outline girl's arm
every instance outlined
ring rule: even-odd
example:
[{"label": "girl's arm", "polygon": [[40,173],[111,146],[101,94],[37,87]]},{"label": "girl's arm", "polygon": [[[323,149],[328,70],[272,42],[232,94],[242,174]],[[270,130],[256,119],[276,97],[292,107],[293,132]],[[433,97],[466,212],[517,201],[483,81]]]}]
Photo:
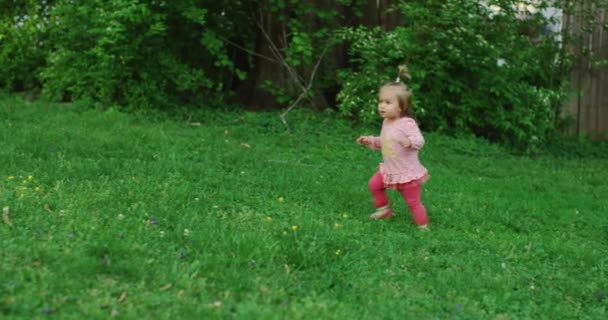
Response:
[{"label": "girl's arm", "polygon": [[382,149],[382,145],[380,137],[369,137],[371,141],[371,142],[369,145],[370,148],[376,150],[380,150]]},{"label": "girl's arm", "polygon": [[415,120],[409,118],[404,121],[403,126],[399,129],[401,138],[398,143],[405,148],[410,148],[418,150],[422,148],[425,142],[424,138]]},{"label": "girl's arm", "polygon": [[376,150],[380,150],[381,148],[381,140],[379,137],[367,136],[362,136],[357,139],[357,143],[363,145],[365,145],[372,149]]}]

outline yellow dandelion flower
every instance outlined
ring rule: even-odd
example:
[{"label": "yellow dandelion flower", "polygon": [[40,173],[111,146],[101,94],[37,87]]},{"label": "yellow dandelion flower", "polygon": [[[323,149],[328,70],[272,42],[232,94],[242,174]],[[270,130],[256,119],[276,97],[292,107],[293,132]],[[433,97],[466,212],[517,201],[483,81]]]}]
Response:
[{"label": "yellow dandelion flower", "polygon": [[27,184],[28,181],[26,180],[24,180],[20,183],[25,184]]},{"label": "yellow dandelion flower", "polygon": [[337,249],[335,252],[335,253],[337,256],[341,255],[342,252],[341,249]]},{"label": "yellow dandelion flower", "polygon": [[291,229],[295,231],[299,229],[298,225],[293,225],[292,224]]},{"label": "yellow dandelion flower", "polygon": [[283,197],[279,197],[278,200],[278,202],[283,203],[284,202],[284,198]]},{"label": "yellow dandelion flower", "polygon": [[28,180],[33,180],[33,176],[29,175],[28,178]]},{"label": "yellow dandelion flower", "polygon": [[40,192],[41,191],[41,187],[37,186],[36,188],[35,186],[35,192]]},{"label": "yellow dandelion flower", "polygon": [[346,219],[350,216],[346,213],[343,213],[342,216],[343,219]]},{"label": "yellow dandelion flower", "polygon": [[9,176],[7,179],[10,181],[15,179],[15,176]]}]

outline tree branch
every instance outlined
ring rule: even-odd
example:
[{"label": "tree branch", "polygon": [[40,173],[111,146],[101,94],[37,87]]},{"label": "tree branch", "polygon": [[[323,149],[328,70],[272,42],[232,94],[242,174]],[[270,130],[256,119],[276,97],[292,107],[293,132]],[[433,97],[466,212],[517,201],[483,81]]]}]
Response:
[{"label": "tree branch", "polygon": [[307,95],[311,88],[317,71],[324,56],[327,51],[328,47],[325,47],[318,60],[313,70],[309,79],[307,87],[303,89],[303,90],[296,100],[280,115],[281,120],[285,126],[289,134],[291,134],[290,128],[286,118],[287,114],[296,106],[305,95]]},{"label": "tree branch", "polygon": [[231,45],[250,54],[261,58],[274,63],[280,64],[280,62],[272,58],[258,53],[254,51],[241,46],[238,44],[229,40],[229,39],[223,37],[219,35],[216,36]]},{"label": "tree branch", "polygon": [[[304,79],[292,66],[288,64],[286,59],[283,55],[280,50],[264,28],[263,21],[263,15],[261,13],[260,18],[255,22],[269,45],[269,48],[274,57],[274,61],[283,65],[294,82],[301,92],[294,102],[283,112],[279,115],[281,120],[285,126],[288,133],[291,134],[291,132],[287,118],[288,113],[294,109],[299,104],[302,99],[307,98],[314,106],[314,102],[309,95],[314,80],[319,67],[329,47],[329,46],[324,48],[313,69],[306,85],[304,83]],[[285,30],[284,28],[282,34],[285,45],[287,47],[287,42]]]}]

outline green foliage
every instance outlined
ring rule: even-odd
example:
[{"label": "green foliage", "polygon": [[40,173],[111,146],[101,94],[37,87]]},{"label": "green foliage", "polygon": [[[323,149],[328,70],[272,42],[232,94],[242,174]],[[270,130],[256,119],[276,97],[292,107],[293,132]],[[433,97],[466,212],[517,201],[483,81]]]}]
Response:
[{"label": "green foliage", "polygon": [[[301,95],[311,78],[315,77],[310,89],[306,94],[310,97],[323,95],[328,88],[337,86],[337,80],[335,76],[335,61],[327,57],[335,48],[334,30],[346,24],[351,15],[360,16],[362,8],[366,2],[361,0],[347,0],[330,3],[318,1],[269,0],[258,2],[259,10],[258,16],[263,18],[253,17],[254,28],[263,28],[268,46],[273,47],[271,58],[283,69],[280,73],[286,74],[288,78],[278,77],[265,80],[261,85],[274,96],[279,105],[288,105]],[[321,72],[313,74],[316,66],[322,62],[324,66]],[[280,35],[270,35],[281,31]]]},{"label": "green foliage", "polygon": [[[389,33],[384,32],[378,27],[371,29],[364,27],[345,28],[338,31],[335,36],[340,40],[350,43],[351,62],[354,68],[339,71],[338,76],[342,89],[337,96],[339,110],[344,114],[350,116],[355,116],[367,123],[377,121],[378,115],[376,111],[378,90],[383,83],[394,80],[397,75],[395,62],[403,61],[403,46],[410,44],[405,34],[399,35],[393,32]],[[420,108],[416,112],[425,113],[424,109]],[[387,48],[395,48],[395,50],[387,50]],[[409,85],[413,87],[414,83]]]},{"label": "green foliage", "polygon": [[68,319],[86,318],[150,319],[454,319],[605,319],[608,315],[607,201],[605,158],[516,157],[482,140],[428,134],[420,158],[433,176],[424,186],[423,200],[431,219],[431,232],[417,231],[402,200],[391,192],[396,217],[385,221],[368,221],[372,206],[366,183],[380,161],[379,154],[354,144],[353,130],[372,135],[378,130],[359,126],[335,117],[294,109],[291,135],[286,134],[277,113],[225,113],[206,111],[199,127],[175,121],[151,121],[115,110],[91,110],[75,104],[24,103],[18,96],[0,97],[0,208],[9,207],[10,213],[0,220],[0,319]]},{"label": "green foliage", "polygon": [[[55,47],[49,58],[49,66],[42,74],[46,96],[56,100],[64,98],[76,100],[91,99],[107,105],[113,101],[133,103],[136,107],[150,99],[163,100],[154,94],[163,92],[161,88],[166,66],[158,64],[160,59],[149,59],[158,55],[157,48],[159,43],[153,43],[163,38],[165,27],[162,23],[163,15],[156,14],[143,4],[135,4],[128,1],[115,0],[103,4],[75,5],[65,2],[58,3],[54,8],[55,27],[52,32],[52,37]],[[163,77],[155,77],[162,74]]]},{"label": "green foliage", "polygon": [[16,0],[12,1],[4,1],[0,6],[0,87],[11,91],[38,90],[41,84],[36,74],[44,67],[46,58],[49,52],[50,46],[48,39],[48,23],[49,15],[48,8],[43,2],[35,0]]},{"label": "green foliage", "polygon": [[554,130],[556,108],[566,95],[565,84],[568,76],[559,44],[551,37],[539,33],[548,20],[540,14],[531,15],[529,19],[518,19],[510,1],[500,2],[501,12],[495,15],[486,7],[472,1],[453,0],[449,1],[404,1],[399,5],[405,24],[385,33],[379,29],[347,28],[340,31],[337,37],[351,44],[350,52],[353,69],[340,71],[340,79],[344,86],[338,96],[339,108],[344,114],[357,116],[366,122],[375,118],[375,94],[380,82],[392,81],[396,78],[398,64],[407,64],[412,74],[411,86],[415,96],[415,113],[423,128],[454,134],[473,134],[525,149],[533,149],[543,143]]},{"label": "green foliage", "polygon": [[[10,90],[42,88],[46,97],[55,100],[84,100],[102,104],[127,106],[134,109],[149,108],[178,108],[182,105],[200,106],[221,104],[227,96],[226,87],[232,80],[233,75],[243,78],[245,73],[235,66],[224,41],[225,37],[246,37],[247,32],[223,15],[222,3],[187,0],[169,4],[163,1],[143,2],[135,0],[87,1],[13,1],[20,5],[1,7],[0,25],[2,46],[0,50],[1,76],[0,85]],[[238,21],[240,15],[232,14]]]},{"label": "green foliage", "polygon": [[[207,10],[198,6],[195,1],[182,1],[177,5],[168,5],[162,2],[148,4],[130,0],[113,0],[102,2],[89,2],[76,6],[71,2],[58,2],[53,8],[55,26],[51,34],[55,48],[49,58],[49,66],[42,73],[45,94],[54,99],[68,98],[76,100],[89,99],[108,105],[114,103],[134,108],[165,107],[176,107],[179,103],[204,101],[205,96],[221,90],[220,77],[211,74],[211,70],[220,70],[232,67],[232,63],[227,58],[223,44],[212,31],[206,29]],[[188,60],[189,56],[177,54],[181,50],[195,50],[198,55],[196,59]],[[199,29],[198,33],[182,39],[173,36],[178,33]],[[213,64],[205,62],[203,58],[209,58]],[[185,44],[179,40],[194,42]]]}]

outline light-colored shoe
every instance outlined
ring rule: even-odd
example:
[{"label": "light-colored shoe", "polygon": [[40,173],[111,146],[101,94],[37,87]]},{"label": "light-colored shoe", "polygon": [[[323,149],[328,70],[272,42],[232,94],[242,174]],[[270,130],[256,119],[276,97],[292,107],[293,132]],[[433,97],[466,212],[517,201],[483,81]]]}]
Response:
[{"label": "light-colored shoe", "polygon": [[419,225],[418,228],[420,231],[426,232],[430,231],[429,226],[428,228],[428,224],[423,224],[425,225]]},{"label": "light-colored shoe", "polygon": [[369,215],[369,219],[376,220],[385,219],[390,217],[391,215],[392,217],[392,211],[389,206],[385,206],[383,207],[377,208],[375,212]]}]

